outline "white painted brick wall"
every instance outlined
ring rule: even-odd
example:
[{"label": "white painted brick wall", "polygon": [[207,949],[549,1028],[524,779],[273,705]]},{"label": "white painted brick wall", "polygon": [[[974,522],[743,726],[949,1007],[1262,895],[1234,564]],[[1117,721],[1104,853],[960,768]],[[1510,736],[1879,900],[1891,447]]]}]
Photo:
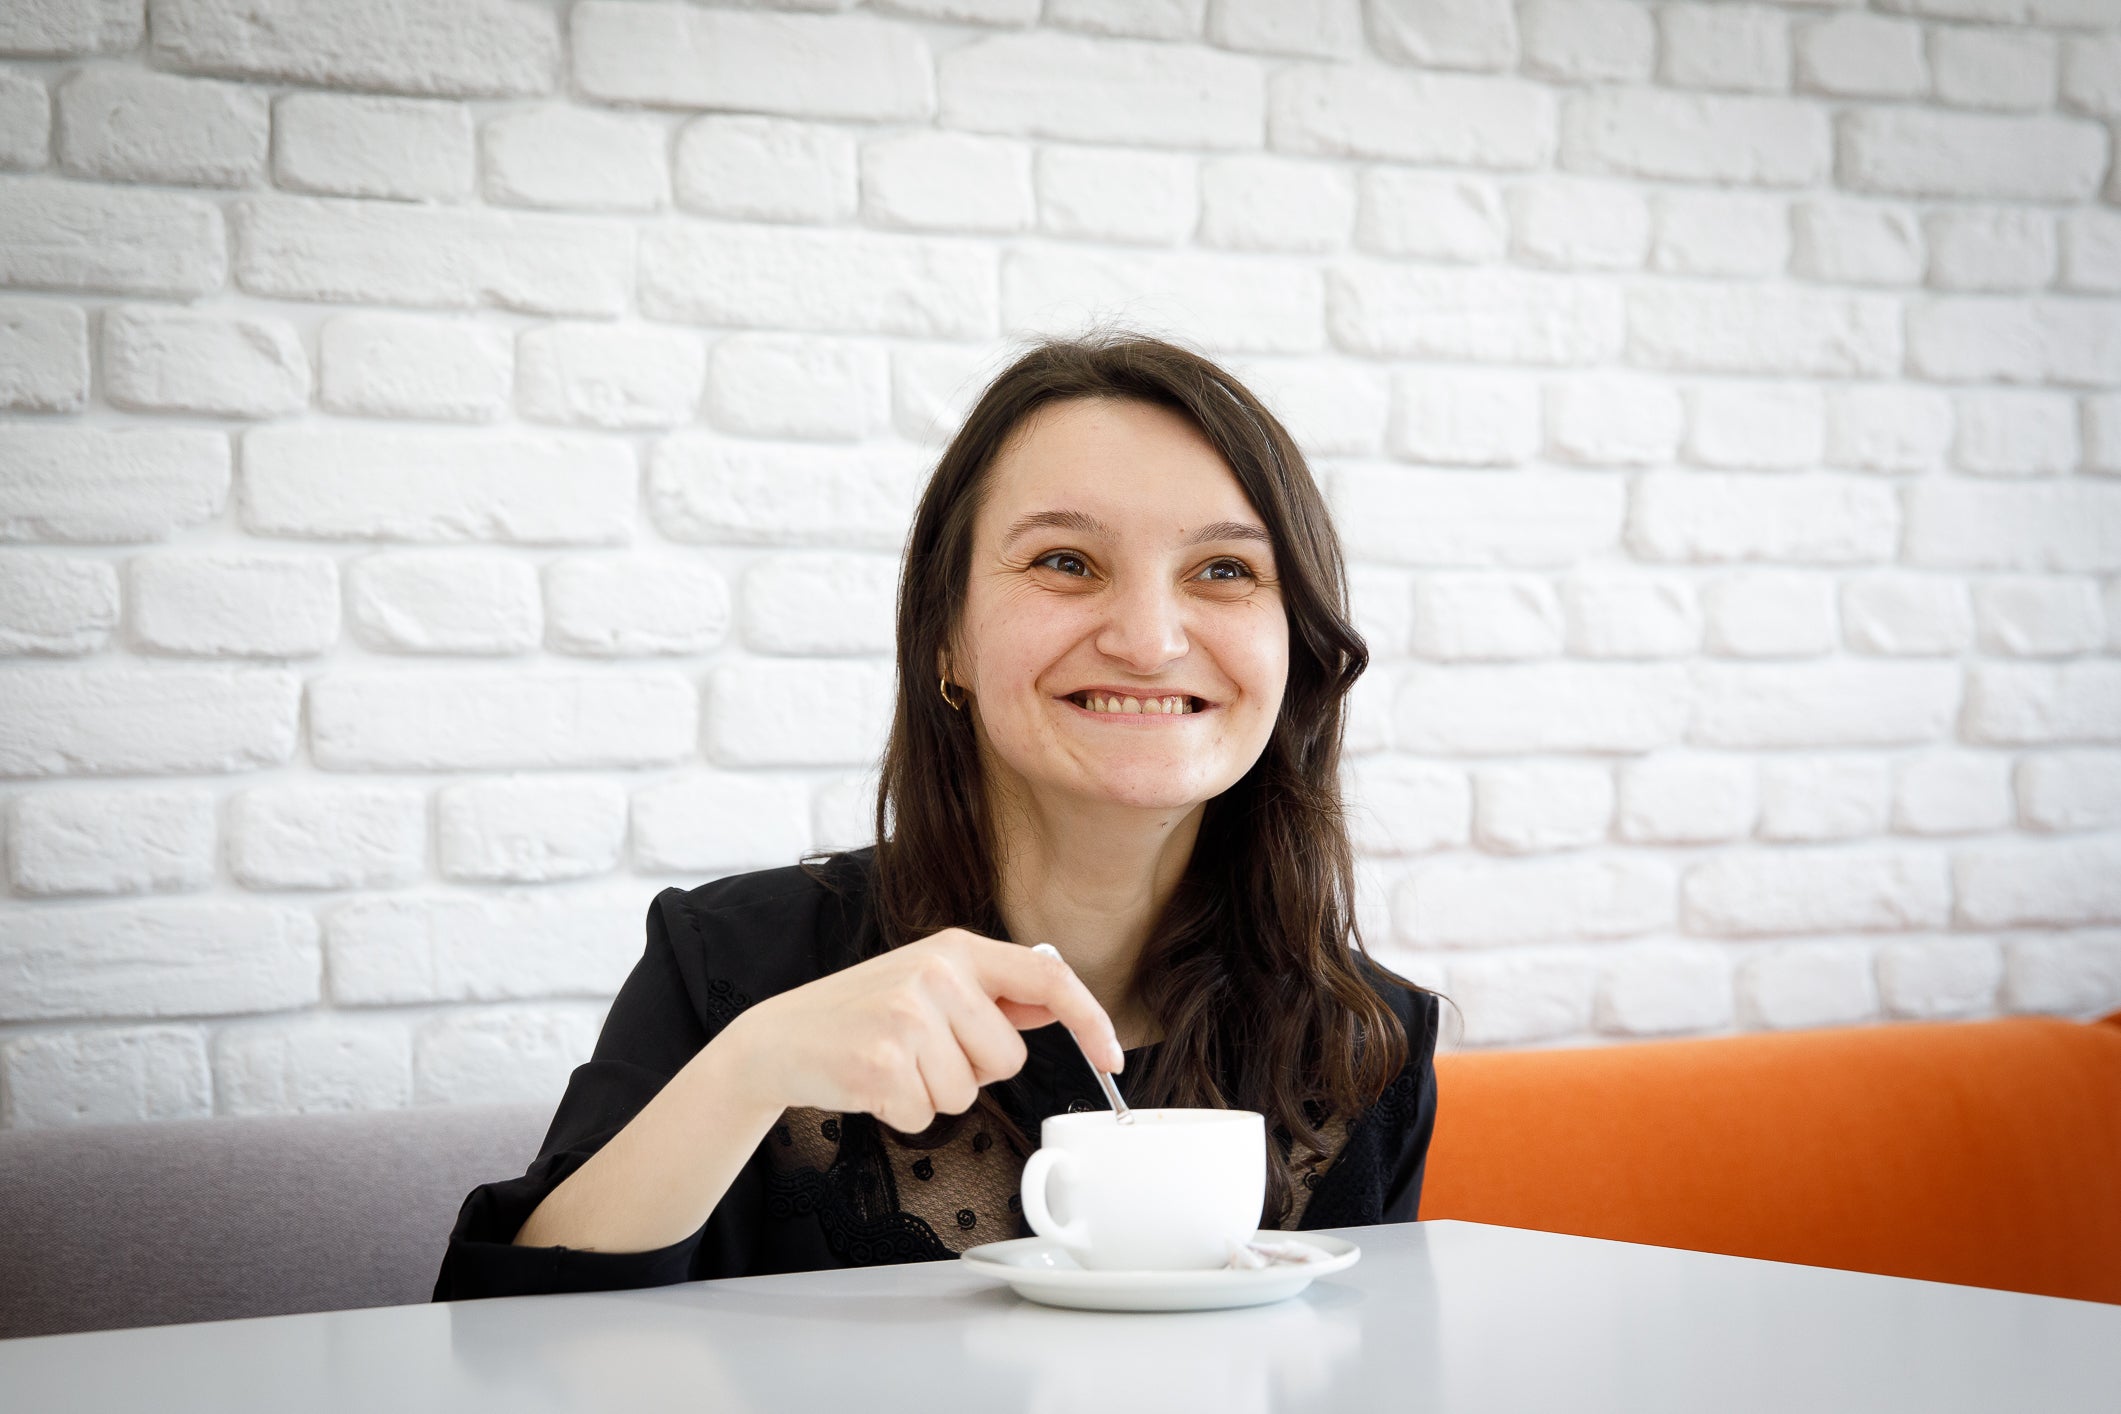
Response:
[{"label": "white painted brick wall", "polygon": [[1650,1036],[2035,1012],[2088,1017],[2121,1004],[2121,22],[2111,5],[1927,0],[1877,6],[1617,0],[782,0],[740,6],[545,0],[82,0],[0,7],[0,1122],[21,1126],[556,1096],[637,954],[654,891],[867,838],[890,680],[898,551],[921,480],[982,385],[1029,336],[1115,318],[1192,341],[1245,376],[1305,447],[1336,511],[1373,660],[1351,712],[1347,785],[1366,936],[1397,967],[1451,993],[1471,1045],[1605,1043]]}]

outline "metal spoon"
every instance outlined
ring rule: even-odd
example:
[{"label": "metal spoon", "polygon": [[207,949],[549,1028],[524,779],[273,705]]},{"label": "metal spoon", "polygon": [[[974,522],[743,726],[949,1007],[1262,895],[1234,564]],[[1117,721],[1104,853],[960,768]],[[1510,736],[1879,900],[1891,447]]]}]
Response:
[{"label": "metal spoon", "polygon": [[[1069,1033],[1098,1081],[1108,1101],[1113,1106],[1117,1123],[1130,1125],[1134,1122],[1131,1112],[1121,1096],[1109,1073],[1097,1066],[1074,1032],[1070,1029]],[[1060,952],[1050,944],[1042,943],[1033,946],[1031,950],[1059,958]]]}]

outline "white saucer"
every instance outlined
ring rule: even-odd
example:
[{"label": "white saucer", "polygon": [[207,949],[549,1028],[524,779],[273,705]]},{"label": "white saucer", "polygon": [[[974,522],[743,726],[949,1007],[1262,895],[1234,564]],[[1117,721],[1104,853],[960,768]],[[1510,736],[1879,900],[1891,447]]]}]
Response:
[{"label": "white saucer", "polygon": [[1251,1240],[1272,1242],[1297,1240],[1330,1254],[1330,1261],[1272,1265],[1264,1268],[1161,1271],[1135,1270],[1085,1270],[1052,1240],[1034,1237],[983,1244],[964,1251],[960,1258],[978,1272],[1007,1282],[1024,1298],[1047,1305],[1091,1310],[1156,1311],[1223,1309],[1267,1304],[1297,1294],[1316,1277],[1344,1270],[1360,1259],[1358,1246],[1326,1234],[1259,1231]]}]

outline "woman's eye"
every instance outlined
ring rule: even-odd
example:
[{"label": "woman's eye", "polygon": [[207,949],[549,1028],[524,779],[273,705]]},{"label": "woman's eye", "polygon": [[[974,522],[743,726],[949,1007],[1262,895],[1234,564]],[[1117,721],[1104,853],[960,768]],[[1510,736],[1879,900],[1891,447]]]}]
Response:
[{"label": "woman's eye", "polygon": [[1198,578],[1221,581],[1229,581],[1254,577],[1249,567],[1240,561],[1232,559],[1223,559],[1211,563],[1202,570]]},{"label": "woman's eye", "polygon": [[1052,568],[1064,574],[1075,576],[1088,575],[1088,565],[1082,557],[1072,552],[1056,551],[1043,556],[1036,560],[1034,564]]}]

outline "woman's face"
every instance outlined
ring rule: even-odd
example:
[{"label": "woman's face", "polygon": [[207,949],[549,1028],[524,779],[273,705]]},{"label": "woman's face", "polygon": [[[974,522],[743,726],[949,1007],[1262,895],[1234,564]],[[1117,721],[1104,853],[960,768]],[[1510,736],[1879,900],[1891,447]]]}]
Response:
[{"label": "woman's face", "polygon": [[948,675],[967,689],[986,768],[1039,799],[1059,796],[1152,809],[1188,808],[1227,790],[1256,762],[1272,732],[1287,677],[1288,629],[1269,535],[1221,455],[1188,418],[1167,408],[1129,400],[1077,399],[1041,407],[995,460],[976,521],[968,592]]}]

